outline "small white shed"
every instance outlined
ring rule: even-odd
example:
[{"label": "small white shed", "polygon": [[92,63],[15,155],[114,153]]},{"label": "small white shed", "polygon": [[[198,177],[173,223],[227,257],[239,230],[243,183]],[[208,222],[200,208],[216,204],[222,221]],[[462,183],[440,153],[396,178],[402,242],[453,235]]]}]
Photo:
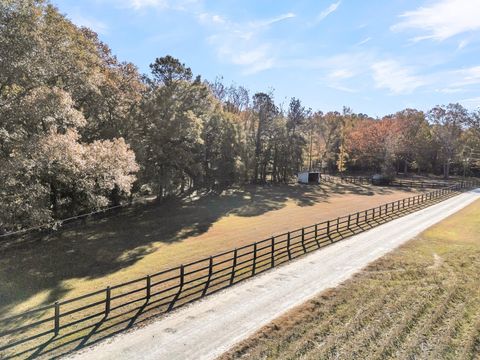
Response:
[{"label": "small white shed", "polygon": [[298,173],[297,178],[299,183],[308,184],[317,184],[320,182],[320,178],[321,178],[320,172],[314,171],[306,171]]}]

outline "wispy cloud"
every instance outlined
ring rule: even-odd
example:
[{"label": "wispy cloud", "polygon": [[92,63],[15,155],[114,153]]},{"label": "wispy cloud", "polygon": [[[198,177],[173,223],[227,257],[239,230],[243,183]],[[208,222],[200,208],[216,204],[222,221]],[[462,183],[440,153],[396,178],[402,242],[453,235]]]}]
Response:
[{"label": "wispy cloud", "polygon": [[416,36],[411,40],[418,41],[429,39],[433,39],[438,41],[442,41],[451,37],[467,32],[480,30],[480,3],[476,0],[440,0],[428,6],[420,7],[415,10],[406,12],[399,16],[404,19],[390,28],[394,31],[418,30],[423,33]]},{"label": "wispy cloud", "polygon": [[354,76],[354,72],[352,70],[348,69],[336,69],[329,74],[329,77],[333,79],[346,79],[350,78]]},{"label": "wispy cloud", "polygon": [[472,97],[474,98],[470,98],[459,100],[459,103],[470,109],[476,109],[480,108],[480,97]]},{"label": "wispy cloud", "polygon": [[109,28],[107,24],[97,19],[91,17],[87,17],[76,12],[72,12],[69,17],[71,21],[75,24],[79,26],[83,26],[89,28],[99,34],[104,35],[108,33]]},{"label": "wispy cloud", "polygon": [[439,93],[446,94],[450,94],[457,93],[465,91],[464,89],[460,88],[451,87],[448,87],[444,88],[436,89],[435,91]]},{"label": "wispy cloud", "polygon": [[333,3],[331,4],[318,15],[315,20],[315,23],[319,23],[331,14],[337,10],[341,3],[341,1],[337,1],[339,2]]},{"label": "wispy cloud", "polygon": [[356,46],[360,46],[367,43],[368,42],[372,40],[372,38],[370,37],[368,37],[364,39],[357,43]]},{"label": "wispy cloud", "polygon": [[330,85],[326,85],[330,88],[341,91],[351,93],[356,93],[359,91],[350,87],[334,84],[328,84]]},{"label": "wispy cloud", "polygon": [[251,21],[244,23],[237,23],[217,14],[202,13],[196,17],[201,24],[211,28],[215,32],[207,38],[208,43],[213,46],[219,58],[232,64],[241,66],[244,69],[243,74],[252,74],[272,68],[276,62],[274,40],[264,40],[261,33],[278,23],[295,17],[294,13],[287,13],[271,18]]},{"label": "wispy cloud", "polygon": [[368,78],[371,72],[370,65],[374,62],[376,58],[375,54],[369,51],[355,51],[342,53],[330,56],[323,56],[299,58],[286,60],[279,62],[279,67],[296,69],[300,68],[308,71],[320,77],[321,83],[330,88],[351,93],[359,92],[359,88],[363,88],[367,84],[362,80]]},{"label": "wispy cloud", "polygon": [[267,27],[276,23],[296,17],[295,13],[290,12],[289,13],[283,14],[269,19],[251,22],[250,25],[252,27],[256,27],[258,28],[263,27]]},{"label": "wispy cloud", "polygon": [[221,16],[216,14],[202,13],[197,16],[197,17],[201,24],[207,25],[226,24],[227,21]]},{"label": "wispy cloud", "polygon": [[393,60],[386,60],[373,63],[371,66],[373,73],[373,77],[376,87],[387,89],[394,94],[407,94],[412,92],[419,87],[425,85],[425,80],[414,74],[413,70],[404,66],[397,61]]},{"label": "wispy cloud", "polygon": [[121,3],[121,5],[135,10],[139,10],[149,8],[162,9],[160,10],[170,9],[184,11],[188,11],[192,9],[192,6],[200,4],[202,0],[116,0],[115,2],[116,4]]},{"label": "wispy cloud", "polygon": [[467,68],[451,71],[451,78],[455,86],[462,86],[475,85],[480,84],[480,66],[475,66]]},{"label": "wispy cloud", "polygon": [[463,49],[464,48],[469,44],[469,40],[467,40],[463,39],[465,40],[461,40],[458,45],[457,48],[459,50]]},{"label": "wispy cloud", "polygon": [[139,9],[149,7],[162,8],[166,8],[169,4],[167,0],[129,0],[124,2],[126,3],[126,4],[135,9]]},{"label": "wispy cloud", "polygon": [[442,94],[446,94],[446,95],[458,93],[467,93],[475,89],[480,83],[480,66],[475,66],[459,69],[451,69],[443,70],[423,75],[419,78],[424,86],[428,86],[430,90]]}]

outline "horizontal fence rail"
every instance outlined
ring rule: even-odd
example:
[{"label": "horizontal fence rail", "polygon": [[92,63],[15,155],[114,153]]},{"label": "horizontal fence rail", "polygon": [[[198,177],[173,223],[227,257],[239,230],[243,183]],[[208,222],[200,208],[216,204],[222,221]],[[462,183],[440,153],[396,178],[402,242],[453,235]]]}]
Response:
[{"label": "horizontal fence rail", "polygon": [[[417,180],[399,179],[397,178],[390,181],[386,186],[407,187],[413,188],[430,189],[438,189],[446,187],[450,185],[468,183],[468,181],[454,181],[438,180],[434,181],[430,180]],[[372,177],[360,176],[340,176],[322,175],[321,179],[328,182],[349,183],[359,185],[365,185],[374,184]]]},{"label": "horizontal fence rail", "polygon": [[[48,229],[55,226],[59,227],[68,224],[73,223],[78,220],[83,220],[100,218],[114,212],[114,211],[132,207],[139,204],[145,205],[149,201],[145,199],[138,199],[138,200],[104,208],[94,211],[65,218],[52,221],[45,224],[24,229],[16,230],[5,233],[0,233],[0,241],[8,239],[14,236]],[[425,188],[441,188],[446,186],[445,183],[439,182],[430,182],[419,180],[394,180],[388,185],[393,186],[399,186]],[[371,184],[372,180],[371,177],[363,177],[349,176],[337,177],[329,175],[321,175],[322,181],[358,184]]]},{"label": "horizontal fence rail", "polygon": [[68,334],[69,329],[94,329],[107,319],[124,316],[130,312],[133,323],[140,313],[155,309],[155,314],[164,313],[225,288],[315,250],[348,237],[456,195],[463,190],[479,186],[479,181],[465,181],[460,183],[378,206],[373,208],[294,230],[192,262],[152,274],[120,284],[114,285],[74,298],[56,302],[52,304],[27,311],[11,317],[0,319],[0,359],[3,351],[11,352],[21,348],[20,354],[33,350],[35,346],[27,347],[27,343]]}]

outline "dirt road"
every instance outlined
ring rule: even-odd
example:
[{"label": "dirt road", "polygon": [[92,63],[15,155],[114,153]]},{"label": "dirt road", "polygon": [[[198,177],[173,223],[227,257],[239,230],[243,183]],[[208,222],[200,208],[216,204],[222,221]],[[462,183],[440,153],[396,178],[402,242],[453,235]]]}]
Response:
[{"label": "dirt road", "polygon": [[368,264],[417,235],[424,230],[480,198],[480,189],[459,195],[428,208],[393,221],[306,256],[296,261],[226,290],[173,313],[142,328],[126,333],[70,356],[75,359],[213,359],[238,342],[242,340],[284,312],[314,296],[323,290],[337,285]]}]

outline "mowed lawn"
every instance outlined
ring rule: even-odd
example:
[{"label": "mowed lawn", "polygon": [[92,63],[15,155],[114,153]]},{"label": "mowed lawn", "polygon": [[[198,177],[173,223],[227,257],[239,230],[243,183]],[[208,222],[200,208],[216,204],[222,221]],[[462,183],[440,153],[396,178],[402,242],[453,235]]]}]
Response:
[{"label": "mowed lawn", "polygon": [[6,317],[33,307],[51,303],[57,300],[70,298],[140,277],[171,267],[263,239],[272,235],[413,195],[412,191],[378,187],[328,183],[320,186],[272,186],[239,188],[217,195],[212,194],[200,198],[166,203],[127,211],[118,215],[61,230],[23,246],[6,246],[0,243],[0,317]]},{"label": "mowed lawn", "polygon": [[225,355],[221,359],[422,359],[479,359],[480,352],[480,200],[426,231],[400,248],[380,259],[340,286],[330,290],[279,318]]}]

